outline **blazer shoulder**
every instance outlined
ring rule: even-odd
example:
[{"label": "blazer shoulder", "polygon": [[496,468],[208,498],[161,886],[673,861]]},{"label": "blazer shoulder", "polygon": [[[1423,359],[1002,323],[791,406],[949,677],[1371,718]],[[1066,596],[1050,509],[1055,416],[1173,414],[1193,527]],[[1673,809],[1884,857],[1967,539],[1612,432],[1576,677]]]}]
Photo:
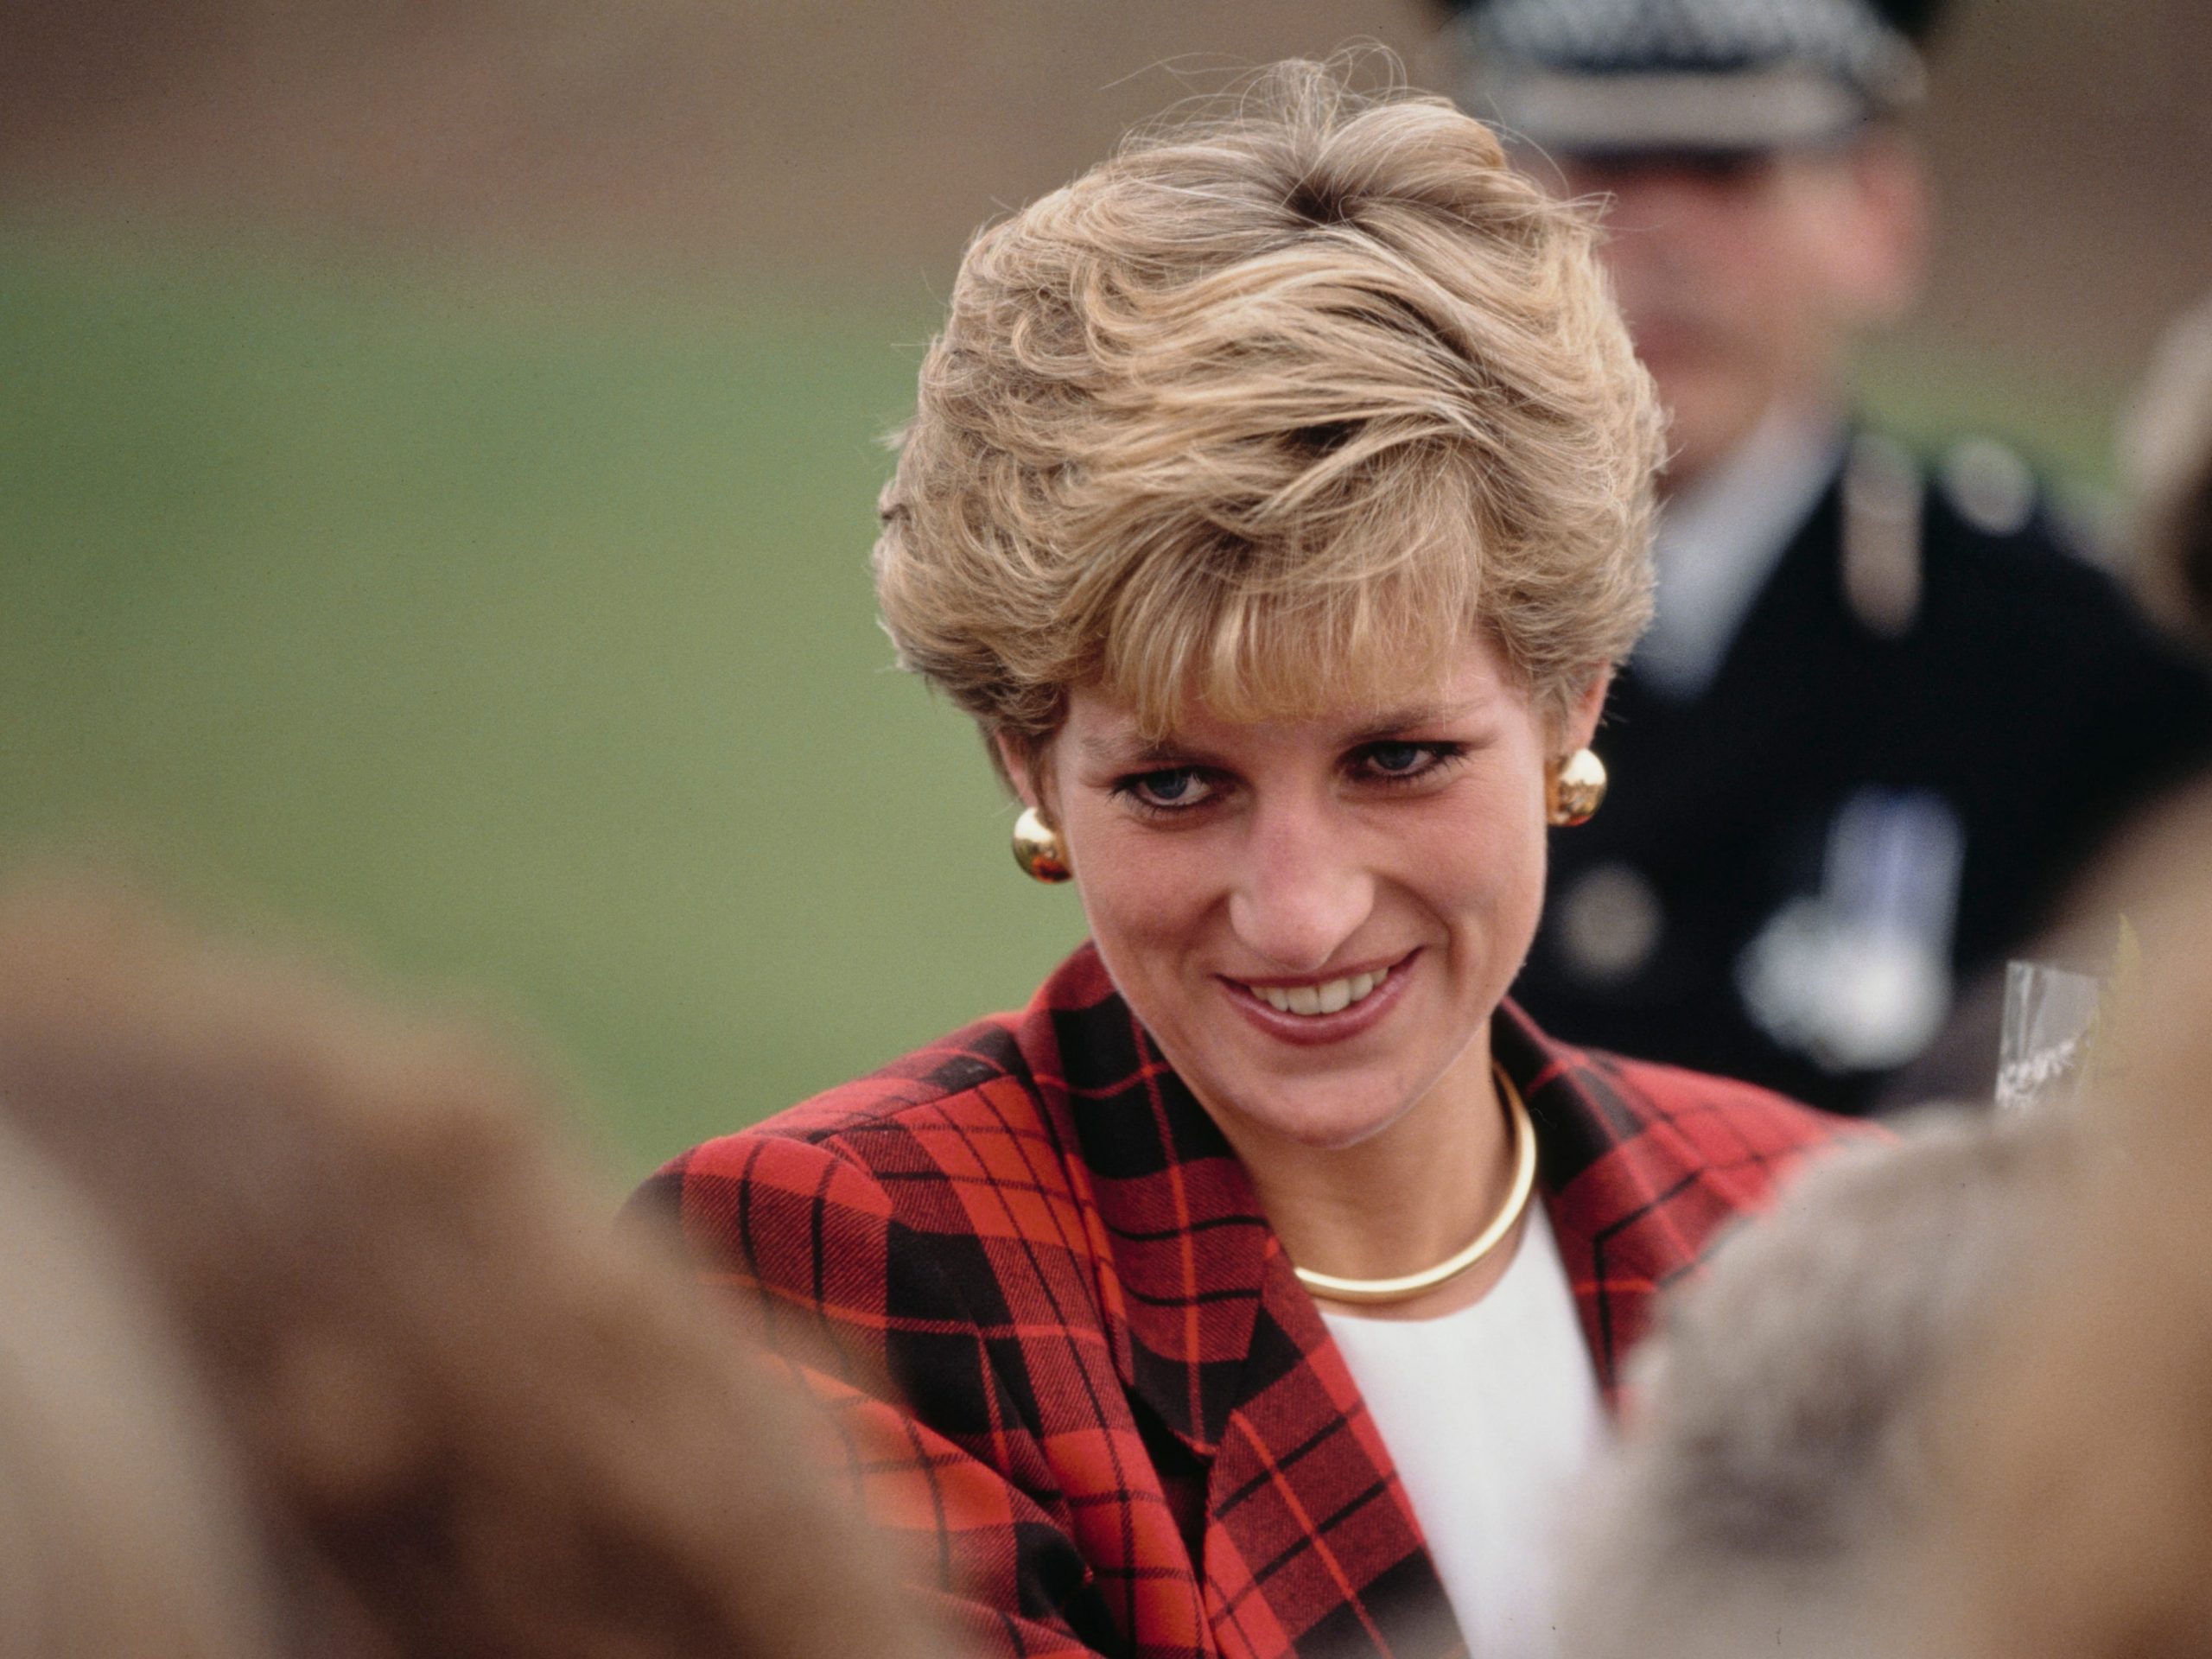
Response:
[{"label": "blazer shoulder", "polygon": [[1688,1112],[1717,1112],[1791,1122],[1812,1131],[1837,1130],[1847,1133],[1856,1127],[1854,1121],[1815,1107],[1761,1084],[1667,1063],[1628,1056],[1592,1047],[1580,1051],[1590,1065],[1634,1096],[1655,1115],[1667,1116]]},{"label": "blazer shoulder", "polygon": [[[2126,650],[2152,644],[2157,637],[2114,575],[2103,541],[2056,511],[2037,486],[2024,480],[2018,506],[1992,508],[1974,486],[1962,482],[1956,460],[1946,463],[1925,485],[1922,543],[1934,599],[1951,605],[1954,621],[1980,621],[1994,631],[2044,617],[2056,618],[2084,648]],[[1954,452],[1999,452],[1995,446],[1969,442]]]},{"label": "blazer shoulder", "polygon": [[996,1014],[934,1040],[861,1077],[825,1090],[740,1133],[820,1142],[918,1115],[958,1114],[971,1106],[976,1096],[987,1094],[1004,1098],[1009,1084],[1020,1094],[1031,1093],[1031,1073],[1015,1033],[1020,1016]]},{"label": "blazer shoulder", "polygon": [[1065,1028],[1115,1000],[1111,982],[1094,949],[1085,944],[1058,967],[1022,1010],[990,1015],[923,1046],[865,1076],[832,1088],[747,1128],[707,1141],[668,1161],[641,1188],[637,1205],[678,1213],[689,1224],[709,1209],[741,1208],[745,1193],[771,1169],[778,1184],[790,1187],[811,1179],[874,1192],[863,1209],[886,1209],[894,1198],[905,1218],[938,1231],[957,1226],[945,1205],[957,1186],[1072,1185],[1071,1128],[1066,1120]]},{"label": "blazer shoulder", "polygon": [[1016,1015],[984,1019],[930,1043],[862,1077],[838,1085],[744,1128],[709,1140],[674,1157],[646,1179],[639,1199],[690,1210],[703,1189],[734,1183],[785,1185],[810,1180],[837,1189],[847,1202],[865,1210],[888,1206],[881,1194],[899,1178],[942,1161],[929,1147],[989,1124],[1018,1133],[1041,1121],[1041,1107],[1015,1032]]},{"label": "blazer shoulder", "polygon": [[1826,1112],[1757,1084],[1706,1072],[1596,1051],[1586,1052],[1590,1068],[1605,1079],[1618,1109],[1639,1122],[1642,1130],[1675,1142],[1685,1166],[1747,1189],[1747,1198],[1775,1186],[1803,1159],[1840,1144],[1891,1139],[1891,1132],[1875,1123]]}]

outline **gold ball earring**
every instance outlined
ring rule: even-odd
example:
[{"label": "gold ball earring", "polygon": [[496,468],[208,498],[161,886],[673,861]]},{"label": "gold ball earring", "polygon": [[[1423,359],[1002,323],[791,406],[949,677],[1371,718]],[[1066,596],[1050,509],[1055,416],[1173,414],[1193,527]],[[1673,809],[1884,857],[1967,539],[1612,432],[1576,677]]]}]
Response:
[{"label": "gold ball earring", "polygon": [[1016,821],[1011,838],[1014,857],[1027,875],[1041,883],[1054,884],[1068,881],[1072,874],[1062,838],[1033,807],[1024,810]]},{"label": "gold ball earring", "polygon": [[1586,746],[1554,765],[1547,781],[1547,815],[1550,825],[1573,828],[1586,823],[1595,814],[1605,797],[1610,779],[1601,760]]}]

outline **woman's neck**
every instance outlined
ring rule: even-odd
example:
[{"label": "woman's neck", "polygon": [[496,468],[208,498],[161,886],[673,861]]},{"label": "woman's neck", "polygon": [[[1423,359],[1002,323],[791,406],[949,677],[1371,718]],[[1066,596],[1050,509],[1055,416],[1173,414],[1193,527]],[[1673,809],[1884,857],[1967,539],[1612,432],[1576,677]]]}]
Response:
[{"label": "woman's neck", "polygon": [[[1249,1124],[1224,1127],[1253,1182],[1263,1211],[1294,1264],[1339,1277],[1384,1279],[1432,1268],[1474,1240],[1508,1200],[1514,1173],[1512,1135],[1492,1077],[1487,1024],[1453,1065],[1421,1098],[1385,1128],[1350,1147],[1326,1148],[1255,1134]],[[1472,1304],[1497,1283],[1512,1258],[1519,1228],[1483,1261],[1432,1291],[1402,1302],[1357,1306],[1323,1302],[1325,1307],[1377,1318],[1429,1319]]]}]

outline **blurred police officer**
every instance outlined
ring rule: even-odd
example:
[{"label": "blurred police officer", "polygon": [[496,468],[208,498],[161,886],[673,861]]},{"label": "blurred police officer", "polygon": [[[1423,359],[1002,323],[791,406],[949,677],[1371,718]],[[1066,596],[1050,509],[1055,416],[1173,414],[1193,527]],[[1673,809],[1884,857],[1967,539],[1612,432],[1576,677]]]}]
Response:
[{"label": "blurred police officer", "polygon": [[1851,420],[1843,358],[1856,334],[1899,317],[1918,289],[1928,200],[1919,156],[1901,124],[1924,79],[1910,18],[1861,0],[1489,0],[1456,21],[1464,100],[1562,173],[1569,191],[1609,196],[1610,263],[1630,324],[1674,417],[1654,627],[1616,688],[1601,752],[1613,776],[1607,807],[1590,825],[1556,838],[1548,919],[1516,993],[1560,1035],[1751,1078],[1835,1109],[1859,1111],[1936,1034],[1959,987],[2026,937],[2067,877],[2119,817],[2196,766],[2212,744],[2212,691],[2055,532],[2024,464],[1988,442],[1964,446],[1929,480],[1899,447]]}]

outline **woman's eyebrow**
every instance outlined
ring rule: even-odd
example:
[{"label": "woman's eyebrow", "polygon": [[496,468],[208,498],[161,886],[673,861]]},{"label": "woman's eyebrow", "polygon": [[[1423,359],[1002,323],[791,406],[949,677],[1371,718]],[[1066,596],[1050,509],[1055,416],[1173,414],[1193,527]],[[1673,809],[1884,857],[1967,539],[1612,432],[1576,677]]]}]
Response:
[{"label": "woman's eyebrow", "polygon": [[1354,745],[1389,737],[1402,732],[1461,720],[1479,710],[1484,704],[1481,698],[1452,702],[1435,702],[1387,711],[1363,723],[1346,736],[1346,742]]},{"label": "woman's eyebrow", "polygon": [[1103,768],[1166,767],[1207,764],[1209,757],[1166,739],[1148,740],[1135,736],[1105,735],[1078,738],[1077,747],[1085,760]]},{"label": "woman's eyebrow", "polygon": [[[1089,734],[1077,739],[1077,748],[1085,760],[1098,767],[1116,769],[1217,766],[1224,763],[1207,750],[1168,738],[1147,739],[1133,734]],[[1410,705],[1387,711],[1364,720],[1339,741],[1348,747],[1387,738],[1408,730],[1464,720],[1488,707],[1488,698],[1478,698]]]}]

